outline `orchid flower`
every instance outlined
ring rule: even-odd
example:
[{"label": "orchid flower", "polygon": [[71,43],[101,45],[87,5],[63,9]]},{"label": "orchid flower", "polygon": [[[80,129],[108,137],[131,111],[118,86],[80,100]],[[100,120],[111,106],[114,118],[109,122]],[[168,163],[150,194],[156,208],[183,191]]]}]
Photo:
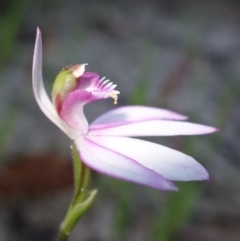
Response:
[{"label": "orchid flower", "polygon": [[49,98],[44,87],[42,75],[42,42],[40,30],[38,28],[34,52],[33,65],[33,89],[36,100],[43,113],[71,139],[73,140],[78,150],[78,153],[83,163],[91,169],[109,176],[120,179],[162,190],[178,190],[173,181],[207,180],[209,176],[205,168],[191,157],[180,152],[161,145],[146,141],[137,139],[130,137],[147,136],[165,136],[188,135],[197,135],[211,133],[218,130],[212,127],[186,122],[187,117],[171,111],[157,108],[142,106],[126,106],[113,109],[100,116],[89,125],[83,111],[84,104],[108,98],[113,98],[115,104],[116,104],[119,91],[115,90],[116,85],[103,78],[100,78],[98,74],[90,72],[85,72],[85,64],[71,65],[66,67],[59,73],[53,86],[52,97],[52,102]]}]

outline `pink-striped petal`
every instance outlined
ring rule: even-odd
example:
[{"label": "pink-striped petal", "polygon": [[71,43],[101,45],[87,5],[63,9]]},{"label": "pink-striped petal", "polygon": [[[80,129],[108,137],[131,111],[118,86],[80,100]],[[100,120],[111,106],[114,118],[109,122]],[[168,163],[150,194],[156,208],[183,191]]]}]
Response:
[{"label": "pink-striped petal", "polygon": [[172,180],[182,181],[199,180],[207,180],[209,177],[208,173],[205,168],[191,157],[184,154],[180,152],[161,145],[160,145],[146,141],[135,139],[123,137],[104,137],[90,136],[89,139],[102,146],[116,152],[135,160],[142,165],[150,169],[159,174],[167,179]]},{"label": "pink-striped petal", "polygon": [[68,134],[67,128],[61,120],[56,112],[56,111],[46,92],[43,81],[42,74],[42,44],[41,33],[39,29],[37,27],[37,32],[33,58],[32,77],[33,90],[35,98],[40,108],[46,116],[64,132]]},{"label": "pink-striped petal", "polygon": [[170,181],[164,178],[160,175],[149,169],[141,165],[134,160],[128,157],[123,154],[116,152],[108,148],[101,146],[101,144],[88,139],[88,138],[83,137],[75,140],[75,142],[78,148],[80,157],[81,159],[87,166],[96,171],[115,178],[124,180],[162,190],[177,190],[177,187]]},{"label": "pink-striped petal", "polygon": [[153,120],[149,121],[146,121],[121,125],[108,127],[107,125],[103,127],[91,126],[90,129],[89,135],[102,136],[163,136],[186,135],[198,135],[210,133],[218,131],[217,129],[212,127],[188,122],[177,121],[163,120]]},{"label": "pink-striped petal", "polygon": [[102,127],[109,126],[113,126],[117,125],[143,121],[160,119],[181,120],[185,120],[188,118],[187,117],[171,111],[163,109],[151,107],[141,106],[124,106],[126,107],[122,107],[116,108],[107,112],[100,116],[94,121],[90,124],[92,129]]}]

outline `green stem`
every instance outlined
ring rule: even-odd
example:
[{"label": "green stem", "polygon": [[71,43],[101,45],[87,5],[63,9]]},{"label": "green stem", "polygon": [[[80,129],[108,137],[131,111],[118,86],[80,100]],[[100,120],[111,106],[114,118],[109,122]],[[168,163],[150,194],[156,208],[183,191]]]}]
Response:
[{"label": "green stem", "polygon": [[91,204],[96,194],[96,191],[90,193],[89,198],[88,195],[88,186],[90,175],[90,171],[88,167],[80,160],[77,148],[74,142],[72,145],[73,162],[74,170],[74,196],[66,215],[60,227],[58,239],[58,241],[67,241],[70,234],[73,229],[81,217],[89,207]]},{"label": "green stem", "polygon": [[58,235],[58,241],[67,241],[68,240],[68,236],[70,235],[66,234],[60,227],[59,237]]},{"label": "green stem", "polygon": [[74,142],[72,145],[73,160],[74,168],[74,185],[75,189],[74,193],[74,197],[73,199],[70,208],[71,206],[73,207],[77,202],[84,201],[87,195],[87,191],[89,182],[90,174],[90,169],[80,160],[77,148]]}]

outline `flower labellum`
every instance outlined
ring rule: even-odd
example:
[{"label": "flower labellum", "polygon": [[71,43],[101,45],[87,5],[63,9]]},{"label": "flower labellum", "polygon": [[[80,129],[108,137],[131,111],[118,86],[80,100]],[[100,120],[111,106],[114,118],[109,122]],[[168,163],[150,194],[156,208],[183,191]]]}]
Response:
[{"label": "flower labellum", "polygon": [[192,135],[208,134],[218,130],[212,127],[186,122],[186,117],[171,111],[152,107],[140,106],[126,106],[113,109],[104,114],[99,117],[89,125],[83,111],[84,104],[112,97],[116,105],[119,91],[115,90],[116,85],[103,78],[100,78],[98,74],[90,72],[85,72],[85,64],[71,65],[64,68],[57,76],[53,86],[51,103],[44,87],[42,76],[42,45],[41,32],[37,28],[37,33],[33,61],[33,89],[36,100],[39,106],[46,116],[74,141],[77,147],[80,158],[85,165],[94,170],[112,177],[145,185],[162,190],[178,190],[173,181],[207,180],[209,176],[205,168],[191,157],[180,152],[161,145],[146,141],[136,139],[130,137],[145,136],[159,136]]}]

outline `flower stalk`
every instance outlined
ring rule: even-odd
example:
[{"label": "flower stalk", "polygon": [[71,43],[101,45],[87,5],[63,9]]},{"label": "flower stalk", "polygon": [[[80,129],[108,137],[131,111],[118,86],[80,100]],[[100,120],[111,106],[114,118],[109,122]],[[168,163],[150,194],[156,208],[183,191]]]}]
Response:
[{"label": "flower stalk", "polygon": [[71,204],[71,207],[73,207],[79,202],[81,202],[85,200],[87,195],[88,187],[90,176],[90,169],[81,161],[79,157],[77,148],[74,142],[73,143],[71,146],[73,158],[74,174],[74,197]]},{"label": "flower stalk", "polygon": [[77,149],[75,143],[73,143],[71,147],[72,151],[74,168],[74,196],[72,201],[70,205],[65,218],[62,223],[60,227],[58,239],[58,241],[67,241],[70,234],[73,229],[77,223],[83,215],[91,205],[97,193],[96,189],[92,191],[89,194],[88,189],[88,187],[90,175],[90,171],[88,167],[80,160]]}]

